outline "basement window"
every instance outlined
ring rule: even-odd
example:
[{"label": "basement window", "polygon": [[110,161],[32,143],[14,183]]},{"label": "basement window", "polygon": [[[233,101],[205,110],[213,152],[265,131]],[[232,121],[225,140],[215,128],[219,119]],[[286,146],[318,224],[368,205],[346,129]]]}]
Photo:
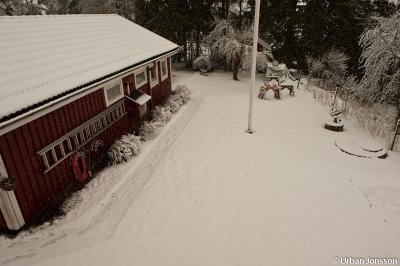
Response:
[{"label": "basement window", "polygon": [[116,84],[114,84],[112,85],[104,88],[105,95],[106,101],[106,106],[108,106],[114,103],[123,98],[124,95],[123,94],[121,83],[120,82]]},{"label": "basement window", "polygon": [[147,77],[145,69],[142,69],[135,73],[135,85],[136,89],[137,89],[144,85],[147,81]]},{"label": "basement window", "polygon": [[147,109],[147,103],[143,103],[145,104],[139,105],[140,116],[142,116],[146,113]]}]

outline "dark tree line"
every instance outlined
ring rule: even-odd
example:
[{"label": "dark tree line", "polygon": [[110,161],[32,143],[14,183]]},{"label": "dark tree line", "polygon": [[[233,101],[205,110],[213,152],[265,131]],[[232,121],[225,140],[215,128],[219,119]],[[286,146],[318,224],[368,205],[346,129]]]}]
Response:
[{"label": "dark tree line", "polygon": [[284,61],[291,67],[297,67],[304,70],[307,70],[305,59],[307,55],[317,57],[333,48],[340,50],[350,57],[348,62],[350,73],[359,74],[359,59],[361,54],[361,50],[358,44],[360,36],[371,23],[371,18],[375,16],[388,16],[396,12],[396,6],[390,3],[386,0],[378,0],[374,1],[366,0],[307,0],[303,1],[293,0],[262,0],[260,23],[261,27],[260,31],[261,35],[271,39],[274,55],[279,61]]},{"label": "dark tree line", "polygon": [[[283,61],[290,67],[307,70],[306,56],[318,57],[332,48],[336,48],[349,56],[348,64],[350,72],[360,75],[359,62],[361,51],[358,41],[364,30],[370,26],[372,16],[379,16],[388,17],[396,12],[397,7],[387,0],[261,0],[260,27],[260,37],[272,45],[274,57],[279,61]],[[212,30],[215,20],[231,18],[239,28],[252,24],[255,0],[38,0],[36,5],[33,0],[0,0],[0,15],[40,14],[44,12],[48,14],[105,13],[116,13],[139,24],[188,49],[188,44],[194,44],[196,56],[200,53],[200,44],[203,38]]]}]

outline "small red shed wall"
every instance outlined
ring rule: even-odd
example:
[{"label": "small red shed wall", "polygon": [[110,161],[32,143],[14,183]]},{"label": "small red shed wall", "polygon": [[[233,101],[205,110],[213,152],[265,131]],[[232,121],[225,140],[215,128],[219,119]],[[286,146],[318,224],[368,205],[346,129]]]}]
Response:
[{"label": "small red shed wall", "polygon": [[105,102],[103,89],[99,89],[77,100],[51,112],[16,129],[0,136],[0,150],[9,175],[13,176],[18,178],[18,185],[14,192],[19,203],[25,220],[29,220],[34,217],[48,200],[52,196],[59,192],[74,180],[71,168],[67,159],[62,162],[48,173],[44,174],[42,163],[36,152],[67,133],[78,126],[105,109]]},{"label": "small red shed wall", "polygon": [[[160,105],[164,102],[171,92],[171,78],[170,59],[169,57],[167,62],[168,70],[168,76],[163,82],[161,79],[161,70],[160,61],[156,61],[157,66],[158,80],[158,84],[150,88],[150,83],[145,84],[138,89],[144,92],[152,97],[152,100],[147,103],[148,114],[155,106]],[[139,125],[143,118],[140,117],[139,106],[132,101],[126,100],[125,105],[126,109],[130,117],[135,125]],[[135,75],[131,73],[131,75],[124,77],[123,82],[124,90],[125,94],[128,94],[128,84],[132,91],[135,87]],[[145,69],[149,78],[149,67]]]},{"label": "small red shed wall", "polygon": [[[101,88],[93,92],[28,123],[5,134],[0,136],[0,153],[3,159],[8,175],[17,177],[17,186],[14,191],[25,221],[28,222],[35,218],[52,197],[76,180],[68,157],[44,175],[44,165],[36,153],[51,143],[106,109],[104,90]],[[98,152],[91,154],[92,158],[98,157],[102,152],[106,152],[113,143],[124,133],[130,130],[134,124],[141,121],[137,104],[124,98],[125,107],[128,113],[94,138],[103,141],[104,146],[100,146]],[[171,91],[171,70],[170,68],[168,78],[162,82],[160,72],[158,76],[159,84],[152,88],[153,97],[157,98],[157,105],[164,101]],[[123,79],[124,92],[127,93],[127,84],[134,84],[134,74]],[[0,229],[7,229],[5,221],[0,211]],[[139,89],[150,95],[149,85],[145,84]],[[86,149],[92,141],[80,149]],[[148,112],[151,106],[149,100],[148,107]]]}]

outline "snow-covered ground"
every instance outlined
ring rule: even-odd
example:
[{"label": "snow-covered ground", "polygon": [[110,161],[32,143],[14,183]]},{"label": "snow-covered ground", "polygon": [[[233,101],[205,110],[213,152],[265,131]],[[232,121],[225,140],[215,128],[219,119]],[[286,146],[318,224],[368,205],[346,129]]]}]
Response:
[{"label": "snow-covered ground", "polygon": [[[155,140],[146,143],[141,154],[128,163],[106,169],[68,203],[71,209],[65,217],[29,232],[23,232],[13,240],[0,237],[0,264],[9,265],[212,265],[308,265],[333,265],[333,256],[359,257],[400,258],[400,154],[390,152],[388,159],[372,159],[355,157],[342,152],[335,146],[335,139],[339,136],[358,138],[369,136],[345,122],[345,131],[340,133],[328,131],[323,128],[329,110],[315,101],[311,94],[298,89],[294,98],[286,92],[280,101],[275,100],[271,94],[266,101],[255,98],[254,119],[255,134],[246,134],[248,110],[249,78],[244,78],[239,82],[233,81],[230,73],[212,73],[207,76],[185,72],[174,72],[174,84],[186,84],[193,91],[192,100],[177,113]],[[257,88],[261,83],[262,77],[258,76]]]}]

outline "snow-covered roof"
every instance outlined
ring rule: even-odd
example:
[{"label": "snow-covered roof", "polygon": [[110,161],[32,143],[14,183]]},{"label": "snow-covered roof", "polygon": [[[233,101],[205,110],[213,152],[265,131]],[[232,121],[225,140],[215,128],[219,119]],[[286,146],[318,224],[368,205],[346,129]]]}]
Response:
[{"label": "snow-covered roof", "polygon": [[0,122],[4,122],[19,113],[29,110],[59,96],[118,72],[179,48],[177,45],[148,30],[117,15],[57,15],[53,16],[0,16]]}]

